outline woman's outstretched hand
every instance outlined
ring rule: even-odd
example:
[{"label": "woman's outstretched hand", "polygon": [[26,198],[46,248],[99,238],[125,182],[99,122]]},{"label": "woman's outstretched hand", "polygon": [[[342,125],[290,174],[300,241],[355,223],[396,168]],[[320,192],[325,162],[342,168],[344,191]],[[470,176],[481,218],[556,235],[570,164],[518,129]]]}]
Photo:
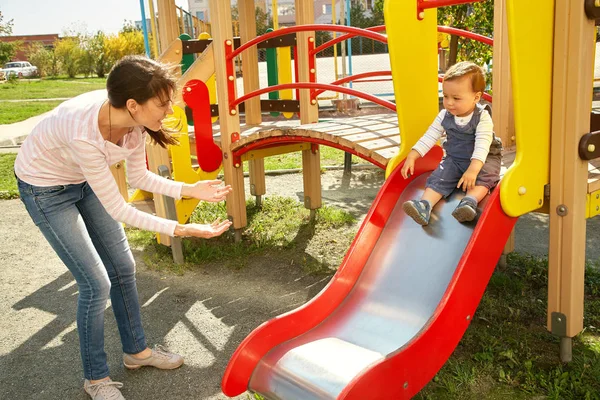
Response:
[{"label": "woman's outstretched hand", "polygon": [[221,186],[222,182],[221,180],[205,180],[203,181],[199,181],[194,184],[184,184],[181,193],[182,197],[191,197],[210,202],[219,202],[225,200],[226,196],[232,192],[232,189],[230,185]]},{"label": "woman's outstretched hand", "polygon": [[206,239],[219,236],[229,229],[232,223],[228,220],[221,221],[218,219],[210,224],[186,224],[184,225],[178,224],[175,230],[175,236],[188,236],[204,238]]}]

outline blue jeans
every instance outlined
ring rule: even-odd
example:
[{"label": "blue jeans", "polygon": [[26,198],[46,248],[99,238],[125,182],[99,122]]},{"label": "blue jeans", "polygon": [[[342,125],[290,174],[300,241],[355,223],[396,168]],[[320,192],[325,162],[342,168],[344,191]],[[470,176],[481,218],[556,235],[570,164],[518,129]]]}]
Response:
[{"label": "blue jeans", "polygon": [[135,263],[121,223],[114,220],[107,212],[87,183],[43,187],[33,186],[18,179],[18,186],[21,198],[34,222],[75,278],[79,291],[77,315],[77,324],[84,375],[87,380],[97,380],[109,376],[108,366],[104,349],[104,314],[109,296],[118,326],[124,353],[134,354],[143,351],[147,346],[142,325],[135,276]]}]

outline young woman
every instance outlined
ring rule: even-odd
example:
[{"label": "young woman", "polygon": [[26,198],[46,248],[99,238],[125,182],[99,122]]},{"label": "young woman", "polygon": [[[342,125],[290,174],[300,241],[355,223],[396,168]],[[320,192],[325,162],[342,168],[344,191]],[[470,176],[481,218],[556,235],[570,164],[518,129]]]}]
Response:
[{"label": "young woman", "polygon": [[170,181],[148,171],[145,162],[145,144],[147,136],[163,147],[176,141],[161,129],[163,119],[172,112],[172,97],[177,85],[166,66],[144,57],[128,56],[116,63],[107,80],[107,89],[84,94],[62,103],[35,127],[23,144],[14,165],[21,198],[34,222],[75,278],[79,291],[77,321],[86,392],[95,400],[123,399],[120,389],[122,384],[110,380],[104,345],[104,313],[109,296],[120,334],[126,367],[132,369],[149,366],[165,369],[177,368],[183,364],[183,358],[160,347],[150,349],[147,345],[142,325],[135,276],[135,263],[121,223],[171,236],[194,236],[208,238],[220,235],[230,227],[230,221],[183,225],[136,210],[124,201],[110,171],[110,165],[125,159],[130,186],[179,199],[184,196],[214,202],[222,201],[231,191],[231,187],[220,185],[221,181],[203,181],[193,184]]}]

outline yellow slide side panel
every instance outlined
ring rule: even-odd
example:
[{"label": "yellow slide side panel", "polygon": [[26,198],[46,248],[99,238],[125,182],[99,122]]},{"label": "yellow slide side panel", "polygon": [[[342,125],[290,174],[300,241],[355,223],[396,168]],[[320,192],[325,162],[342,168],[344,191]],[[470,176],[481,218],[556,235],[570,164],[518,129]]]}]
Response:
[{"label": "yellow slide side panel", "polygon": [[400,144],[400,150],[397,156],[390,160],[386,169],[386,177],[390,174],[407,155],[413,146],[425,132],[434,119],[438,112],[438,85],[437,74],[438,70],[437,47],[437,9],[426,10],[424,19],[419,21],[417,17],[417,1],[397,0],[387,0],[384,5],[384,13],[388,38],[389,52],[401,139]]},{"label": "yellow slide side panel", "polygon": [[[216,76],[213,74],[205,83],[209,91],[210,104],[217,104],[216,80]],[[207,39],[211,39],[211,35],[207,32],[203,32],[199,34],[199,39],[205,40]],[[218,119],[218,117],[212,117],[212,122],[215,123]]]},{"label": "yellow slide side panel", "polygon": [[531,1],[507,0],[507,13],[514,109],[517,151],[515,161],[502,179],[500,196],[503,209],[509,216],[516,217],[541,208],[544,197],[544,185],[549,182],[550,137],[551,121],[551,101],[553,52],[554,0]]},{"label": "yellow slide side panel", "polygon": [[[281,47],[277,49],[278,80],[278,84],[283,84],[292,83],[291,53],[291,47]],[[293,100],[293,90],[291,89],[279,90],[280,97],[278,97],[282,100]],[[284,112],[283,114],[285,118],[289,119],[295,114],[292,112]]]}]

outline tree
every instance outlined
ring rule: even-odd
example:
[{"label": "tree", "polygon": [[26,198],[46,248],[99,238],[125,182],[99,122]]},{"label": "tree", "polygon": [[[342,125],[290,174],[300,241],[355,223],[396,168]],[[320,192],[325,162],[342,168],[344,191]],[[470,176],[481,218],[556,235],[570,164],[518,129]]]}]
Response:
[{"label": "tree", "polygon": [[[464,5],[445,7],[438,9],[438,24],[471,31],[489,37],[493,36],[494,4],[494,0],[485,0],[481,2]],[[457,61],[466,60],[472,61],[480,65],[484,65],[489,63],[492,58],[492,47],[470,39],[460,38],[456,36],[452,36],[450,40],[449,55],[448,65],[454,65]]]},{"label": "tree", "polygon": [[[273,28],[273,18],[269,15],[259,7],[256,7],[255,10],[256,31],[257,36],[264,34],[268,28]],[[235,36],[239,35],[239,10],[237,5],[231,7],[232,15],[232,22]]]},{"label": "tree", "polygon": [[41,78],[47,76],[51,73],[52,61],[52,51],[47,49],[41,42],[32,42],[28,47],[26,53],[28,59],[31,64],[37,67]]},{"label": "tree", "polygon": [[[2,65],[7,62],[11,61],[19,47],[21,46],[22,42],[18,41],[12,42],[0,42],[0,64]],[[11,35],[12,31],[13,23],[13,19],[3,22],[4,16],[0,10],[0,36],[6,36]]]},{"label": "tree", "polygon": [[106,36],[102,31],[98,31],[95,35],[88,40],[87,45],[87,51],[95,62],[94,66],[96,75],[101,78],[104,77],[109,70],[111,65],[105,46]]},{"label": "tree", "polygon": [[379,26],[384,24],[384,14],[383,12],[384,0],[375,0],[375,2],[373,6],[372,15],[372,26]]},{"label": "tree", "polygon": [[105,63],[106,70],[109,70],[118,60],[127,55],[141,55],[145,54],[145,51],[143,35],[141,31],[137,30],[131,31],[125,30],[116,35],[110,35],[104,37],[103,45],[106,65]]},{"label": "tree", "polygon": [[267,29],[273,27],[273,21],[271,17],[264,11],[260,7],[256,7],[255,11],[256,19],[256,27],[257,35],[261,35],[265,33]]},{"label": "tree", "polygon": [[55,55],[60,62],[63,70],[70,78],[74,78],[79,71],[80,73],[80,63],[83,55],[83,51],[80,46],[79,38],[75,37],[69,37],[63,38],[55,42]]}]

